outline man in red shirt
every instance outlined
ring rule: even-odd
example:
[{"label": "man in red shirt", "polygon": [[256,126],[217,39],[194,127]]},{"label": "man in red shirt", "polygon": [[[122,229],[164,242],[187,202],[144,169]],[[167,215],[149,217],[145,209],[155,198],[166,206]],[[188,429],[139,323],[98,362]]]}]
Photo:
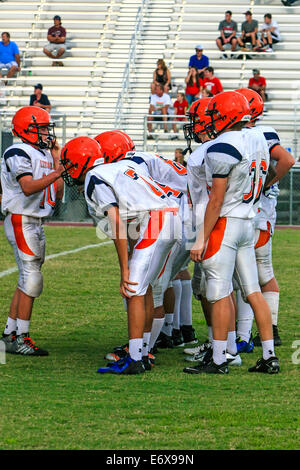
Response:
[{"label": "man in red shirt", "polygon": [[[65,41],[66,39],[66,30],[61,25],[61,20],[60,16],[56,15],[53,19],[55,24],[48,30],[47,36],[48,44],[44,47],[43,52],[49,57],[53,59],[57,59],[61,57],[64,53],[66,49]],[[59,61],[53,61],[52,66],[63,66],[63,62]]]},{"label": "man in red shirt", "polygon": [[248,88],[252,89],[259,93],[264,102],[266,101],[266,81],[265,77],[261,76],[260,75],[260,70],[256,69],[253,69],[253,77],[249,79]]},{"label": "man in red shirt", "polygon": [[223,88],[221,83],[219,79],[218,78],[214,76],[214,71],[213,67],[206,67],[204,74],[203,84],[204,88],[208,89],[213,95],[215,95],[221,92],[223,92]]}]

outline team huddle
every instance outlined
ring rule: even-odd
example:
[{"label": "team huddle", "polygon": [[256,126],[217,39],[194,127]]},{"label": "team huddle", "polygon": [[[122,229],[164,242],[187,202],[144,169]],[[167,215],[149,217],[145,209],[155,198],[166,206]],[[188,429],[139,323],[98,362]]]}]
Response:
[{"label": "team huddle", "polygon": [[[188,158],[187,168],[163,156],[136,150],[132,139],[122,131],[106,131],[95,137],[78,137],[71,140],[60,150],[47,112],[35,107],[22,107],[13,118],[13,132],[21,141],[4,151],[1,165],[2,211],[5,216],[4,227],[6,236],[13,249],[19,271],[18,284],[11,303],[7,322],[1,339],[8,353],[27,355],[48,355],[47,351],[38,347],[28,334],[34,299],[41,294],[43,287],[41,268],[44,261],[45,245],[43,219],[53,213],[56,200],[63,197],[64,184],[82,186],[90,214],[98,228],[113,240],[120,265],[120,291],[128,317],[128,344],[117,347],[105,356],[109,362],[97,371],[102,374],[138,374],[152,370],[157,349],[196,345],[197,341],[192,324],[192,294],[200,301],[208,329],[208,340],[200,346],[185,349],[185,358],[190,364],[183,371],[190,374],[227,374],[231,366],[242,365],[241,353],[251,352],[255,346],[262,346],[262,356],[248,372],[278,373],[280,368],[273,346],[281,344],[278,328],[279,290],[272,266],[272,239],[276,217],[276,201],[279,193],[278,182],[294,164],[294,158],[281,146],[279,137],[272,127],[255,125],[263,111],[263,101],[254,90],[240,89],[193,102],[188,112],[189,122],[183,128],[190,152],[192,141],[198,145]],[[187,268],[190,260],[194,261],[194,273],[192,281]],[[259,332],[253,340],[251,334],[254,317]]]}]

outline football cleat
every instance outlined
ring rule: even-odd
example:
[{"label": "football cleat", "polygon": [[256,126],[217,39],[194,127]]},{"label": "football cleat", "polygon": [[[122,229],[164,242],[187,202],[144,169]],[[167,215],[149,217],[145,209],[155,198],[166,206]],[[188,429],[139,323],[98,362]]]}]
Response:
[{"label": "football cleat", "polygon": [[256,372],[272,374],[276,374],[279,372],[280,368],[279,361],[277,357],[273,356],[266,360],[262,358],[257,361],[256,365],[248,369],[248,372]]},{"label": "football cleat", "polygon": [[152,353],[148,352],[148,356],[151,363],[153,366],[155,363],[155,359],[156,359],[154,355]]},{"label": "football cleat", "polygon": [[193,355],[194,356],[188,355],[185,358],[186,361],[191,362],[202,362],[206,356],[206,360],[208,357],[211,358],[212,348],[212,344],[209,342],[205,342],[199,348],[198,347],[199,351],[198,353]]},{"label": "football cleat", "polygon": [[198,340],[195,335],[195,331],[192,325],[181,325],[181,331],[183,338],[184,343],[187,344],[197,344]]},{"label": "football cleat", "polygon": [[191,374],[200,374],[204,373],[209,374],[228,374],[229,370],[227,361],[219,365],[215,364],[212,359],[211,361],[206,364],[201,364],[197,366],[186,367],[183,371],[183,372]]},{"label": "football cleat", "polygon": [[185,345],[182,334],[180,329],[173,329],[172,332],[172,336],[174,347],[184,347]]},{"label": "football cleat", "polygon": [[226,355],[226,359],[229,366],[241,366],[242,364],[242,360],[239,354],[231,355],[231,354],[227,352]]},{"label": "football cleat", "polygon": [[37,346],[36,345],[34,341],[29,337],[29,333],[25,333],[16,337],[15,341],[14,342],[15,352],[16,354],[32,356],[48,356],[48,351],[42,349]]},{"label": "football cleat", "polygon": [[142,358],[142,362],[146,371],[151,371],[153,366],[153,365],[150,360],[149,356],[147,355],[148,356],[143,356]]},{"label": "football cleat", "polygon": [[15,352],[16,346],[15,348],[16,333],[14,330],[13,332],[9,334],[5,334],[3,333],[2,337],[0,340],[0,342],[4,343],[5,347],[5,352],[14,354]]},{"label": "football cleat", "polygon": [[252,338],[252,336],[250,336],[249,342],[242,340],[238,337],[236,341],[237,348],[237,352],[240,353],[252,353],[254,349],[254,344]]},{"label": "football cleat", "polygon": [[107,353],[103,358],[111,362],[116,362],[120,359],[127,356],[129,351],[128,346],[128,344],[126,344],[121,346],[117,346],[113,348],[113,352]]},{"label": "football cleat", "polygon": [[[278,326],[276,325],[272,325],[273,331],[274,346],[280,346],[282,343],[280,336],[279,337]],[[261,341],[258,331],[256,335],[253,339],[254,346],[261,346]]]},{"label": "football cleat", "polygon": [[109,373],[107,374],[122,375],[134,375],[146,372],[142,361],[137,361],[133,360],[130,356],[127,356],[114,363],[108,365],[107,367],[98,369],[97,372],[104,374]]},{"label": "football cleat", "polygon": [[156,341],[155,346],[158,348],[166,349],[167,348],[173,348],[174,346],[172,337],[165,334],[166,333],[161,332],[160,333]]},{"label": "football cleat", "polygon": [[185,348],[183,352],[188,355],[194,356],[194,355],[207,350],[211,348],[211,342],[208,340],[206,340],[206,341],[199,346],[198,346],[194,348]]}]

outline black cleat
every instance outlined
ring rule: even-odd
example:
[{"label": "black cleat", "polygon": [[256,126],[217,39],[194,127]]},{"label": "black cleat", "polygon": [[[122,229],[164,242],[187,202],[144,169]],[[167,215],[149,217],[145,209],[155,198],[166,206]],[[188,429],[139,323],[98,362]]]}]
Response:
[{"label": "black cleat", "polygon": [[181,331],[183,338],[183,340],[186,345],[195,344],[199,341],[198,340],[195,335],[195,331],[192,325],[182,325],[181,327]]},{"label": "black cleat", "polygon": [[219,365],[215,364],[212,359],[210,362],[206,364],[202,363],[200,365],[196,366],[187,367],[183,369],[183,373],[184,372],[191,374],[200,374],[204,373],[209,374],[228,374],[229,370],[227,361]]},{"label": "black cleat", "polygon": [[1,338],[0,339],[0,343],[3,343],[5,348],[5,352],[8,353],[15,354],[16,352],[16,342],[15,344],[16,336],[16,331],[14,331],[9,334],[5,334],[3,333]]},{"label": "black cleat", "polygon": [[257,361],[256,365],[248,369],[248,372],[256,372],[272,374],[276,374],[279,372],[280,368],[279,361],[277,357],[273,356],[266,360],[262,358]]},{"label": "black cleat", "polygon": [[142,358],[142,362],[146,371],[151,371],[153,366],[150,359],[148,355],[147,356],[143,356]]},{"label": "black cleat", "polygon": [[172,336],[174,347],[183,347],[185,346],[185,342],[184,342],[182,333],[180,329],[173,329],[172,332]]},{"label": "black cleat", "polygon": [[165,349],[168,348],[172,348],[174,347],[173,342],[173,340],[171,336],[169,336],[162,332],[160,332],[160,333],[155,344],[156,347],[159,348]]},{"label": "black cleat", "polygon": [[140,374],[145,372],[145,368],[143,363],[141,360],[137,361],[133,360],[129,355],[116,362],[107,365],[107,367],[99,368],[97,372],[104,374],[109,373],[107,374],[122,375],[135,375]]},{"label": "black cleat", "polygon": [[[274,346],[280,346],[282,343],[280,336],[279,337],[278,326],[276,325],[272,325],[274,342]],[[256,335],[253,339],[253,342],[254,346],[261,346],[261,341],[258,331]]]},{"label": "black cleat", "polygon": [[36,346],[35,342],[30,338],[29,333],[25,333],[16,337],[15,342],[14,340],[15,349],[15,353],[17,354],[29,356],[48,356],[49,352]]}]

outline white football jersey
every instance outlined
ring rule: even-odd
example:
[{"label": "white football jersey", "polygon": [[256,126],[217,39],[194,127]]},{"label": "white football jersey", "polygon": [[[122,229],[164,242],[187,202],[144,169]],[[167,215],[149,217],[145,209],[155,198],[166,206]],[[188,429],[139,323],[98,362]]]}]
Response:
[{"label": "white football jersey", "polygon": [[[126,153],[126,159],[129,158],[140,165],[141,171],[145,170],[163,188],[165,184],[165,191],[169,196],[177,198],[182,196],[178,196],[178,191],[187,194],[187,169],[182,165],[161,155],[139,151],[135,151]],[[170,188],[169,195],[167,189]]]},{"label": "white football jersey", "polygon": [[235,217],[245,219],[250,219],[255,217],[258,209],[259,201],[269,165],[269,149],[265,138],[261,130],[254,128],[241,131],[231,131],[222,134],[214,140],[209,142],[206,147],[205,164],[206,177],[208,186],[211,187],[213,178],[228,178],[228,182],[223,204],[221,210],[220,217]]},{"label": "white football jersey", "polygon": [[118,206],[122,220],[129,221],[136,218],[141,219],[151,210],[161,210],[167,208],[178,208],[179,202],[172,198],[170,198],[150,176],[141,171],[140,164],[129,159],[125,159],[115,163],[99,165],[91,169],[87,174],[85,181],[85,195],[91,215],[98,221],[107,217],[107,209],[112,206]]},{"label": "white football jersey", "polygon": [[[268,198],[262,194],[260,202],[260,206],[259,211],[255,218],[255,228],[262,230],[268,230],[268,221],[271,225],[271,229],[272,233],[274,232],[277,214],[276,215],[277,198]],[[270,154],[272,150],[275,146],[280,145],[280,139],[275,129],[270,126],[257,126],[263,133],[267,142]]]},{"label": "white football jersey", "polygon": [[18,143],[11,146],[4,152],[1,164],[1,182],[3,194],[2,198],[1,209],[4,215],[8,213],[19,214],[40,218],[48,217],[52,215],[54,209],[56,197],[56,183],[51,184],[48,188],[29,196],[25,196],[18,181],[23,176],[31,174],[34,180],[39,179],[48,174],[54,171],[54,165],[51,153],[47,150],[39,150],[26,143]]}]

